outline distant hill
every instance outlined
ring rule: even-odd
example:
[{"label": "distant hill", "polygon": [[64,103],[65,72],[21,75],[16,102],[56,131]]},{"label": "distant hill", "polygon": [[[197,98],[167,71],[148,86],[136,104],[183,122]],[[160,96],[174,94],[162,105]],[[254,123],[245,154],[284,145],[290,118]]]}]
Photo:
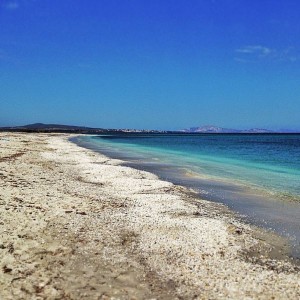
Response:
[{"label": "distant hill", "polygon": [[272,133],[273,131],[265,129],[255,128],[247,130],[229,129],[211,125],[205,125],[207,126],[197,127],[190,127],[192,128],[182,130],[181,132],[192,133]]},{"label": "distant hill", "polygon": [[115,133],[113,132],[120,133],[166,133],[166,131],[150,130],[123,129],[112,129],[94,128],[82,126],[65,125],[57,124],[53,124],[33,123],[35,124],[30,124],[22,126],[10,127],[0,127],[0,131],[23,132],[41,132],[46,133],[50,132],[65,133],[78,133],[89,134],[110,133]]},{"label": "distant hill", "polygon": [[94,128],[82,126],[65,125],[57,124],[49,124],[37,123],[33,123],[35,124],[30,124],[22,126],[14,127],[15,128],[36,129],[41,129],[46,130],[44,129],[55,130],[55,129],[62,130],[104,130],[99,128]]},{"label": "distant hill", "polygon": [[35,124],[30,124],[22,126],[10,127],[4,127],[0,128],[1,131],[14,131],[19,132],[17,131],[26,132],[53,132],[74,133],[99,133],[107,131],[107,130],[100,128],[93,128],[81,126],[64,125],[58,124],[53,124],[33,123]]},{"label": "distant hill", "polygon": [[205,125],[207,126],[197,127],[192,127],[188,129],[184,129],[183,132],[192,133],[236,133],[240,131],[233,129],[229,129],[215,126],[211,125]]}]

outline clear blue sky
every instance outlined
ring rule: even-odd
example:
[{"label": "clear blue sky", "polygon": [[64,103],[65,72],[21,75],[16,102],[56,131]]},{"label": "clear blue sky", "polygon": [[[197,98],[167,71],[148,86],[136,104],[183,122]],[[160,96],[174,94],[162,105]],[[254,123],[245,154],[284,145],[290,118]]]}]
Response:
[{"label": "clear blue sky", "polygon": [[200,0],[196,1],[162,0],[89,0],[0,0],[0,125],[18,125],[36,122],[69,124],[111,128],[132,128],[177,129],[208,124],[237,128],[257,127],[274,128],[300,128],[300,0]]}]

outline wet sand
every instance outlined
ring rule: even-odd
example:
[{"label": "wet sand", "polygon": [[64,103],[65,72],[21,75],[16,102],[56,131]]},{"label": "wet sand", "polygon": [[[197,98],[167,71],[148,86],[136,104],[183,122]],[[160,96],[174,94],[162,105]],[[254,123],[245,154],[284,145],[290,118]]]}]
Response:
[{"label": "wet sand", "polygon": [[122,162],[80,147],[68,141],[69,135],[0,133],[0,230],[1,234],[0,247],[0,299],[242,299],[295,299],[300,297],[300,276],[298,268],[286,259],[284,241],[276,236],[242,223],[222,205],[198,199],[186,189],[158,179],[156,175],[120,165]]}]

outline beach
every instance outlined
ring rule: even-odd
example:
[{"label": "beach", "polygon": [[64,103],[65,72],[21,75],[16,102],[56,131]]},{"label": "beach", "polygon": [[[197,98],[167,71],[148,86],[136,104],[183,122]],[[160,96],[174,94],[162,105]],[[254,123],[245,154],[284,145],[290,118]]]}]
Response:
[{"label": "beach", "polygon": [[190,190],[159,179],[156,175],[122,165],[122,161],[110,158],[78,146],[68,140],[72,136],[65,134],[26,134],[0,132],[0,202],[1,229],[0,252],[1,263],[0,282],[0,299],[296,299],[300,297],[300,276],[298,266],[288,259],[285,241],[277,236],[244,223],[223,205],[199,199]]}]

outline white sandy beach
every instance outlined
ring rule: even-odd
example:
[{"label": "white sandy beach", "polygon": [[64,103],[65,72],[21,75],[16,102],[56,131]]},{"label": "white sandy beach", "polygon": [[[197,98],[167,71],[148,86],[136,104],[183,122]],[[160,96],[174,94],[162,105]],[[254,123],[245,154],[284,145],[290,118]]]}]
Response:
[{"label": "white sandy beach", "polygon": [[38,134],[0,133],[0,258],[1,262],[0,279],[0,299],[300,299],[300,271],[288,261],[274,259],[268,254],[277,243],[279,251],[282,240],[270,235],[267,240],[274,239],[273,246],[264,241],[266,234],[240,222],[224,206],[197,199],[185,189],[159,179],[153,174],[122,166],[122,162],[80,147],[68,141],[69,135],[57,134]]}]

